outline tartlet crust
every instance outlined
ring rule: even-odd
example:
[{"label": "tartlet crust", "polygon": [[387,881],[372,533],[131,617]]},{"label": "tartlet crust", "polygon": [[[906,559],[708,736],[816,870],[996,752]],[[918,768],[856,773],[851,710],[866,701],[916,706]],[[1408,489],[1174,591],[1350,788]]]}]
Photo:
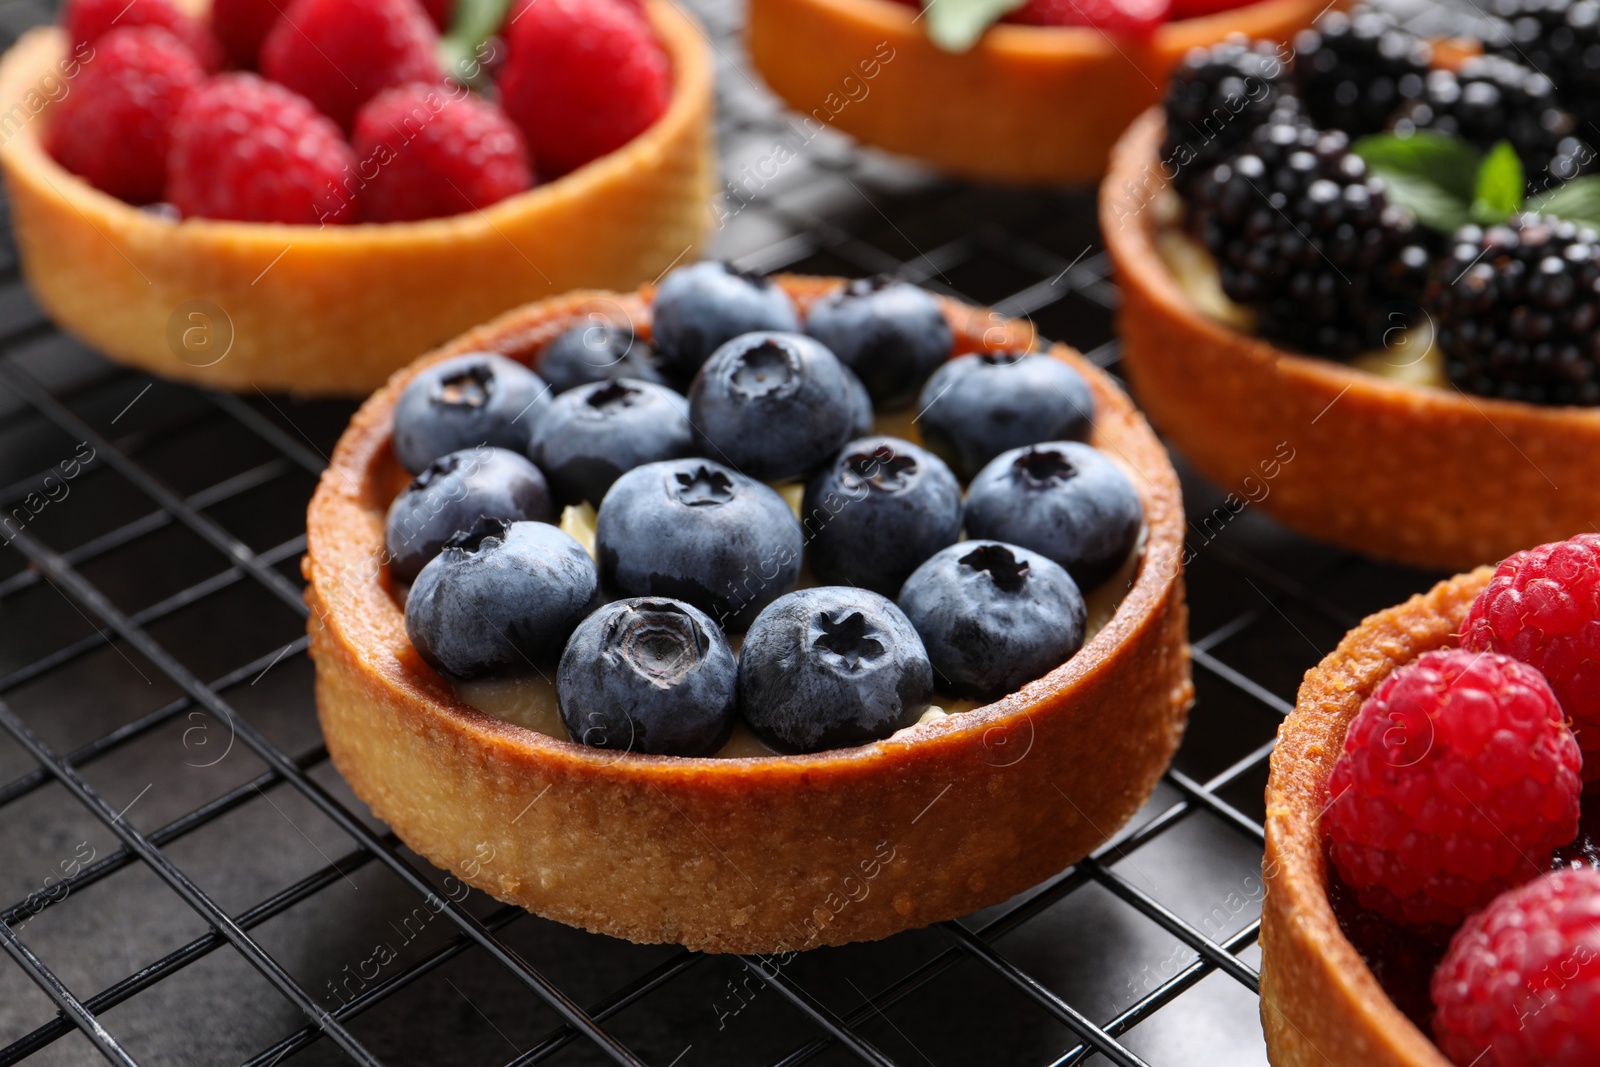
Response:
[{"label": "tartlet crust", "polygon": [[[646,10],[673,64],[673,96],[662,118],[628,145],[561,178],[475,213],[412,223],[317,227],[191,220],[173,224],[101,192],[61,168],[43,148],[39,134],[51,115],[46,90],[59,85],[66,38],[55,26],[31,30],[0,60],[0,111],[6,129],[0,150],[23,275],[36,301],[61,326],[111,358],[166,376],[235,391],[254,387],[312,395],[364,395],[417,355],[512,306],[580,287],[631,287],[692,255],[710,225],[714,166],[711,129],[712,65],[704,33],[692,17],[665,0],[646,0]],[[231,333],[232,346],[218,359],[217,347]]]},{"label": "tartlet crust", "polygon": [[1452,645],[1470,604],[1491,578],[1494,569],[1483,567],[1441,582],[1428,592],[1367,618],[1303,679],[1294,711],[1280,727],[1266,794],[1265,891],[1261,924],[1261,1010],[1270,1061],[1277,1067],[1450,1067],[1449,1062],[1388,998],[1362,958],[1341,931],[1329,900],[1321,817],[1328,803],[1328,781],[1350,722],[1375,687],[1396,668],[1426,652]]},{"label": "tartlet crust", "polygon": [[[451,354],[488,348],[528,362],[542,344],[599,301],[610,315],[625,314],[648,336],[647,294],[575,293],[530,305],[469,333],[396,374],[352,419],[310,504],[305,572],[320,719],[332,760],[351,787],[413,850],[494,896],[560,922],[640,942],[669,942],[713,952],[771,952],[879,938],[1003,901],[1086,855],[1126,821],[1147,797],[1177,746],[1192,698],[1181,565],[1183,523],[1179,483],[1159,442],[1124,394],[1103,373],[1064,347],[1054,353],[1084,373],[1100,404],[1095,443],[1112,451],[1135,476],[1150,528],[1144,558],[1115,617],[1078,655],[1046,677],[983,709],[916,726],[886,742],[806,756],[733,759],[655,757],[586,748],[497,720],[458,701],[413,650],[380,567],[384,511],[407,477],[391,455],[390,422],[398,394],[419,368]],[[946,304],[962,352],[1031,340],[1027,327],[953,302]],[[779,280],[803,305],[839,282],[791,277]]]},{"label": "tartlet crust", "polygon": [[[1163,132],[1163,116],[1154,109],[1138,119],[1118,145],[1100,193],[1100,223],[1123,296],[1117,323],[1130,384],[1152,422],[1200,471],[1221,487],[1255,499],[1261,464],[1284,441],[1295,450],[1257,504],[1280,521],[1308,535],[1366,554],[1452,572],[1499,560],[1530,545],[1563,539],[1600,521],[1600,482],[1592,476],[1600,445],[1600,410],[1543,407],[1393,381],[1329,360],[1293,354],[1206,317],[1183,292],[1156,250],[1154,200],[1167,186],[1156,160]],[[1494,486],[1493,503],[1486,505],[1481,486]]]},{"label": "tartlet crust", "polygon": [[770,87],[801,114],[800,135],[808,139],[821,127],[837,128],[865,143],[922,160],[949,173],[973,179],[1040,184],[1093,182],[1103,174],[1113,142],[1130,121],[1161,98],[1169,73],[1192,47],[1212,45],[1232,33],[1285,41],[1327,7],[1326,0],[1266,0],[1227,12],[1169,23],[1146,42],[1116,39],[1090,28],[995,25],[968,52],[955,55],[938,49],[928,37],[916,10],[891,0],[750,0],[747,37],[752,62]]}]

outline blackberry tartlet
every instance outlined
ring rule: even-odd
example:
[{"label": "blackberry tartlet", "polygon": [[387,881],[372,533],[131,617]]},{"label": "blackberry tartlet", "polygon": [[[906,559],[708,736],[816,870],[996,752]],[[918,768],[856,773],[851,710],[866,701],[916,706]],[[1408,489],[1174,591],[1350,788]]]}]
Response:
[{"label": "blackberry tartlet", "polygon": [[[1242,493],[1259,482],[1263,463],[1292,448],[1259,503],[1265,511],[1302,532],[1372,555],[1441,570],[1473,566],[1600,521],[1600,490],[1588,472],[1600,443],[1600,349],[1592,341],[1600,260],[1600,178],[1586,175],[1596,155],[1574,113],[1582,89],[1495,55],[1461,58],[1459,49],[1433,48],[1434,69],[1418,67],[1431,50],[1388,17],[1360,9],[1320,19],[1276,85],[1272,109],[1235,107],[1224,138],[1195,125],[1191,96],[1177,92],[1128,128],[1100,191],[1100,223],[1123,295],[1118,324],[1131,387],[1154,424],[1214,483]],[[1463,485],[1499,486],[1498,506],[1484,507]],[[1519,33],[1544,24],[1526,14]],[[1197,71],[1217,62],[1202,55],[1191,63]]]},{"label": "blackberry tartlet", "polygon": [[[733,428],[688,456],[635,465],[613,482],[598,506],[569,504],[556,526],[491,515],[434,548],[409,588],[388,562],[384,514],[412,478],[394,457],[393,428],[399,398],[447,360],[505,358],[537,373],[552,343],[601,305],[647,347],[686,289],[665,284],[633,294],[579,292],[529,305],[464,335],[399,373],[355,414],[309,507],[306,570],[320,719],[333,761],[355,792],[413,849],[489,893],[552,919],[628,939],[723,952],[792,950],[869,939],[961,915],[1008,898],[1092,851],[1142,804],[1176,748],[1191,697],[1182,578],[1183,523],[1177,479],[1157,439],[1112,380],[1063,345],[1040,353],[1027,326],[923,294],[950,330],[945,356],[1010,353],[1002,365],[1053,359],[1078,382],[1094,416],[1069,424],[1077,439],[1032,445],[1020,491],[1048,496],[1072,529],[1039,532],[1030,547],[960,536],[960,482],[936,454],[913,444],[916,406],[877,412],[876,436],[859,437],[855,420],[815,419],[790,429],[833,450],[807,477],[770,486],[739,472],[714,450],[742,447],[761,427]],[[779,331],[738,336],[703,357],[695,388],[722,390],[730,404],[769,405],[852,374],[822,343]],[[747,285],[788,301],[802,327],[812,306],[875,291],[821,278],[729,276],[716,286],[748,306]],[[883,393],[913,399],[930,365],[898,360],[911,376]],[[894,321],[927,332],[907,293],[894,301]],[[442,383],[442,403],[471,403],[477,394]],[[992,631],[987,654],[965,636],[976,621]],[[855,352],[857,368],[882,371],[871,352]],[[856,408],[854,388],[824,402]]]},{"label": "blackberry tartlet", "polygon": [[1580,534],[1443,581],[1428,592],[1363,620],[1304,680],[1294,710],[1280,729],[1267,786],[1261,978],[1262,1012],[1269,1058],[1278,1067],[1473,1067],[1581,1067],[1592,1062],[1599,1033],[1590,1005],[1600,985],[1600,873],[1594,866],[1597,815],[1582,785],[1600,770],[1600,720],[1586,658],[1600,611],[1600,535]]}]

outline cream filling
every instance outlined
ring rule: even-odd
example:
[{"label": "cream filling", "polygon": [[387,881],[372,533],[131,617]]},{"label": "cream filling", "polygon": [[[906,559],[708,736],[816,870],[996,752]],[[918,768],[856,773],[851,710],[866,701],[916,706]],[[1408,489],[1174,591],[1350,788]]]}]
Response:
[{"label": "cream filling", "polygon": [[[1204,315],[1242,332],[1254,334],[1256,326],[1255,314],[1249,309],[1233,302],[1222,290],[1219,272],[1211,252],[1181,229],[1182,208],[1175,194],[1167,190],[1158,202],[1158,225],[1155,237],[1157,252],[1181,290]],[[1402,384],[1450,389],[1443,367],[1443,356],[1435,344],[1432,322],[1426,319],[1415,327],[1396,326],[1385,338],[1385,348],[1359,354],[1350,360],[1351,367]]]}]

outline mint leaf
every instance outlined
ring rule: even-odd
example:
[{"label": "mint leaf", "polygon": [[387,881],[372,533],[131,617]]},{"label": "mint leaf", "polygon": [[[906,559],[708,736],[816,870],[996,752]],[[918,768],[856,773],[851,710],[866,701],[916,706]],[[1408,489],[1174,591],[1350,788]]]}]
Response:
[{"label": "mint leaf", "polygon": [[1471,206],[1469,201],[1425,178],[1398,171],[1388,171],[1380,166],[1369,166],[1370,172],[1384,181],[1388,202],[1409,209],[1421,224],[1435,231],[1448,234],[1472,221]]},{"label": "mint leaf", "polygon": [[1479,169],[1481,156],[1477,149],[1462,139],[1432,131],[1420,130],[1407,134],[1384,133],[1367,136],[1356,141],[1351,150],[1366,162],[1369,169],[1387,174],[1402,174],[1426,181],[1466,204],[1471,202],[1475,193],[1475,177]]},{"label": "mint leaf", "polygon": [[965,52],[974,45],[986,29],[1004,15],[1023,6],[1024,0],[926,0],[921,17],[926,19],[928,36],[938,48],[948,52]]},{"label": "mint leaf", "polygon": [[449,31],[441,39],[439,45],[440,61],[448,75],[459,83],[470,87],[480,85],[486,81],[481,47],[486,40],[498,33],[510,7],[510,0],[456,0]]},{"label": "mint leaf", "polygon": [[1521,209],[1524,197],[1525,181],[1522,164],[1511,144],[1503,139],[1489,151],[1477,171],[1473,199],[1470,212],[1474,221],[1484,225],[1491,225],[1503,222]]},{"label": "mint leaf", "polygon": [[1556,216],[1578,224],[1600,229],[1600,176],[1588,176],[1569,181],[1536,197],[1528,204],[1528,209],[1543,214]]}]

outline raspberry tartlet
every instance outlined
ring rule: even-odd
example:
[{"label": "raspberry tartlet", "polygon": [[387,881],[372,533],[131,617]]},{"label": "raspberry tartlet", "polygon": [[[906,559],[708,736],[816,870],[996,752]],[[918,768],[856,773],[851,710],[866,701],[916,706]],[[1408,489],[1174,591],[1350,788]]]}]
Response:
[{"label": "raspberry tartlet", "polygon": [[[406,0],[410,57],[385,57],[381,78],[363,65],[380,36],[340,22],[384,4],[297,0],[291,27],[272,5],[227,4],[229,63],[245,64],[258,53],[261,74],[230,70],[213,76],[220,53],[182,70],[149,47],[125,60],[117,50],[129,34],[155,35],[173,49],[179,41],[160,27],[126,28],[147,0],[107,11],[120,27],[95,41],[71,42],[62,27],[31,30],[0,61],[0,101],[19,124],[0,147],[23,275],[37,301],[60,325],[114,359],[164,375],[227,389],[285,390],[308,395],[361,395],[420,352],[528,299],[585,286],[629,286],[654,276],[698,245],[708,226],[713,163],[711,136],[712,77],[708,46],[693,18],[666,0],[645,0],[642,11],[670,70],[660,116],[620,147],[564,133],[531,160],[541,182],[528,189],[528,163],[513,157],[469,172],[463,157],[507,139],[508,114],[527,129],[560,129],[560,117],[536,112],[553,90],[538,79],[502,79],[500,108],[471,93],[441,109],[454,138],[437,136],[444,119],[418,134],[410,125],[419,69],[444,93],[437,32],[414,0]],[[181,172],[161,197],[159,172],[97,178],[109,137],[118,137],[118,160],[158,149],[155,135],[135,139],[142,127],[84,114],[71,83],[111,64],[149,72],[144,88],[115,100],[125,111],[203,77],[214,109],[259,119],[211,121],[211,135],[194,133],[208,116],[197,104],[173,118],[170,164]],[[263,164],[215,140],[230,130],[248,137],[269,122],[283,126],[304,162],[279,185],[261,179]],[[269,200],[292,181],[331,191],[332,205],[297,222],[233,220],[284,217]],[[463,211],[418,188],[417,171],[467,205],[488,204]],[[573,4],[555,4],[522,22],[558,19]],[[283,33],[245,25],[258,7]],[[205,5],[187,4],[201,16],[187,21],[210,39]],[[635,18],[609,2],[600,15],[620,21]],[[70,118],[83,121],[82,137],[54,127]],[[229,173],[206,169],[226,157],[242,163]],[[175,199],[185,218],[148,205]],[[539,56],[541,77],[562,77],[545,56]],[[588,117],[601,110],[595,101],[572,101]],[[384,147],[399,132],[405,151]],[[322,54],[338,45],[341,64]]]},{"label": "raspberry tartlet", "polygon": [[[1351,549],[1423,567],[1458,571],[1591,525],[1600,505],[1588,468],[1600,441],[1600,367],[1590,346],[1598,262],[1594,220],[1574,203],[1595,191],[1594,148],[1582,140],[1581,82],[1558,83],[1501,55],[1442,54],[1372,10],[1332,14],[1295,43],[1299,53],[1265,91],[1229,111],[1224,101],[1247,77],[1248,46],[1196,56],[1177,77],[1184,88],[1134,122],[1118,145],[1100,193],[1100,220],[1122,293],[1119,326],[1131,387],[1153,422],[1209,479],[1241,494],[1258,483],[1257,468],[1280,441],[1293,442],[1296,457],[1258,502],[1263,509],[1297,530]],[[1495,484],[1498,503],[1487,508],[1461,485]],[[1445,193],[1430,207],[1411,194],[1418,188]]]},{"label": "raspberry tartlet", "polygon": [[[968,51],[951,52],[934,43],[917,5],[887,0],[751,0],[747,33],[752,62],[770,87],[801,114],[806,139],[823,129],[838,129],[868,144],[915,158],[954,175],[980,180],[1041,184],[1086,183],[1100,179],[1117,136],[1142,111],[1159,100],[1168,75],[1190,49],[1213,44],[1234,33],[1282,41],[1307,24],[1326,6],[1311,0],[1268,0],[1236,5],[1177,4],[1170,20],[1140,34],[1082,24],[1000,24],[987,29]],[[1053,5],[1065,16],[1105,6],[1085,2]]]},{"label": "raspberry tartlet", "polygon": [[[752,278],[709,263],[677,270],[655,288],[628,294],[577,292],[508,312],[397,373],[353,418],[309,507],[306,571],[320,720],[335,765],[361,798],[416,851],[497,897],[558,921],[628,939],[723,952],[795,950],[883,937],[1000,902],[1090,852],[1142,804],[1176,748],[1191,699],[1181,561],[1183,523],[1178,482],[1158,441],[1113,381],[1066,347],[1036,353],[1029,327],[898,284],[798,277]],[[1010,512],[963,522],[959,481],[983,458],[970,497],[1039,492],[1064,511],[1030,532]],[[499,473],[443,493],[471,438],[499,457]],[[1014,394],[1054,381],[1049,402],[991,421],[998,380]],[[535,466],[517,455],[511,430],[525,415]],[[1058,442],[1012,449],[1019,423]],[[536,373],[558,396],[519,392]],[[478,518],[478,526],[438,543],[427,538]],[[767,530],[776,549],[739,555]],[[516,650],[493,651],[496,636],[516,633]],[[666,387],[693,378],[687,402]],[[584,429],[603,420],[622,440]],[[483,519],[491,507],[527,521]]]},{"label": "raspberry tartlet", "polygon": [[1592,1002],[1600,986],[1600,872],[1596,866],[1593,796],[1582,792],[1600,720],[1589,704],[1581,634],[1600,620],[1600,535],[1582,534],[1446,580],[1424,594],[1366,619],[1305,677],[1294,711],[1281,727],[1268,784],[1262,932],[1262,1013],[1270,1059],[1276,1065],[1516,1067],[1590,1064],[1596,1044]]}]

